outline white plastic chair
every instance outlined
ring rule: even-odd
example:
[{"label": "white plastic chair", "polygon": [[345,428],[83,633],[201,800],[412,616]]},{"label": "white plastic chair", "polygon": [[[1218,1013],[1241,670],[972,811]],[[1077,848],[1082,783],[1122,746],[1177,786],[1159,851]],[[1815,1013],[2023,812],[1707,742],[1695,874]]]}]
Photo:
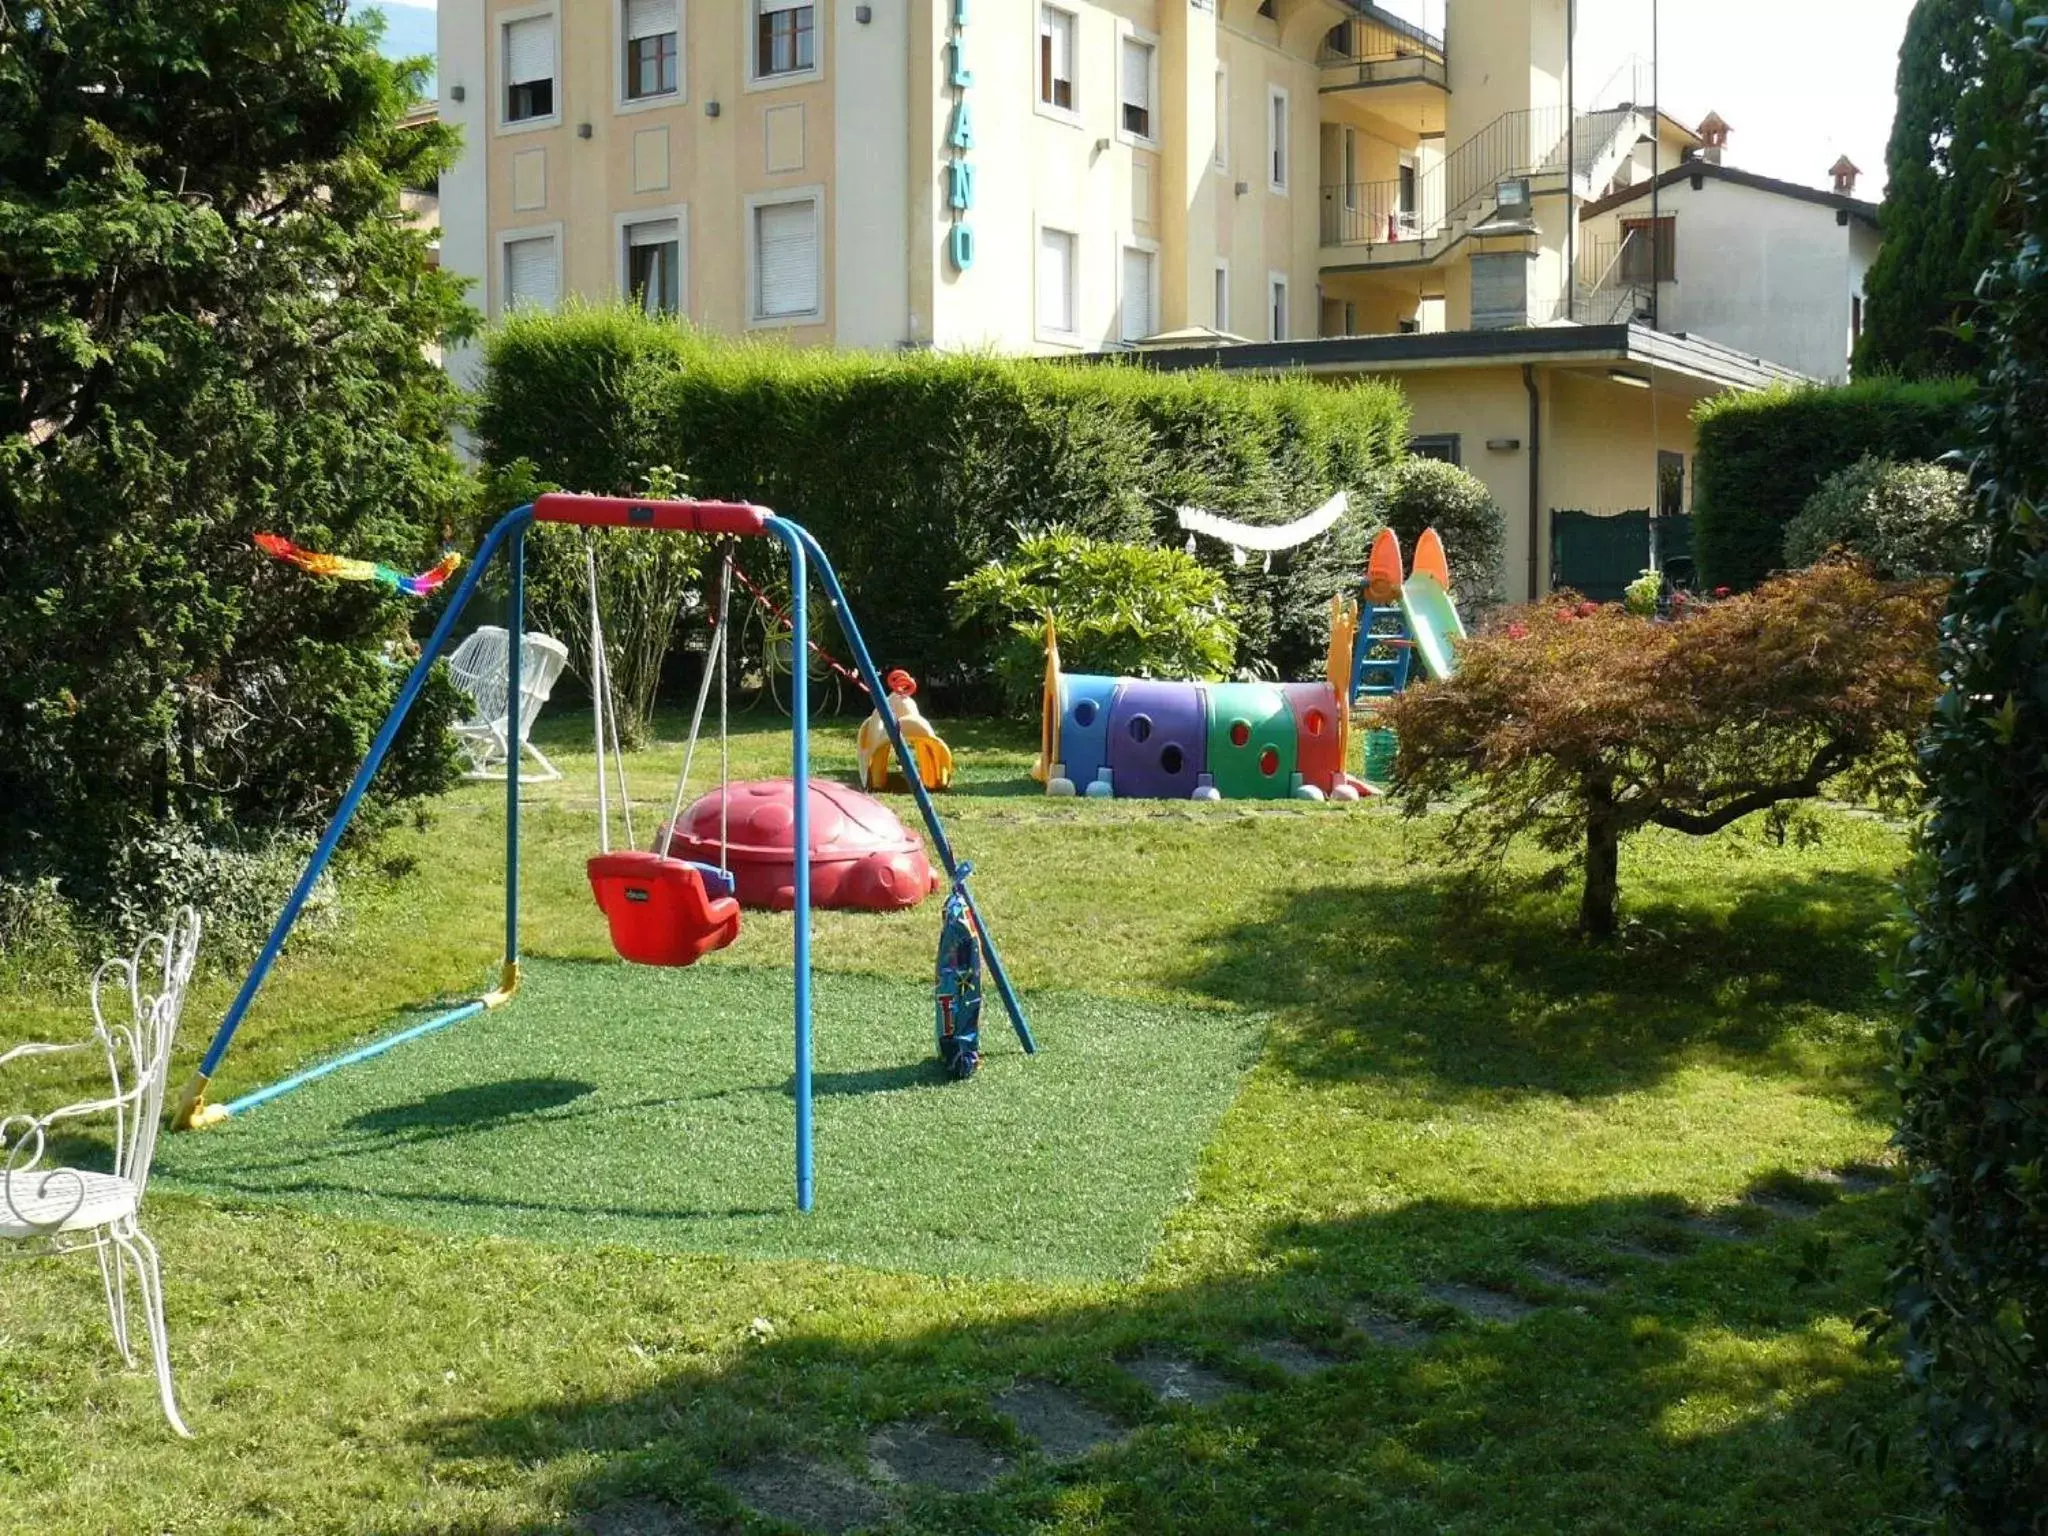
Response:
[{"label": "white plastic chair", "polygon": [[[139,1291],[164,1414],[177,1434],[190,1438],[173,1391],[158,1251],[138,1221],[161,1121],[170,1058],[186,991],[196,960],[201,922],[189,908],[177,916],[167,932],[146,938],[131,957],[109,960],[93,975],[91,994],[95,1025],[91,1038],[71,1044],[24,1043],[0,1052],[0,1069],[13,1062],[97,1049],[104,1057],[112,1086],[107,1096],[70,1104],[39,1116],[22,1112],[0,1119],[0,1259],[51,1256],[91,1249],[98,1259],[117,1345],[130,1366],[136,1363],[129,1336],[128,1280],[131,1269]],[[113,1136],[112,1172],[42,1164],[51,1127],[88,1117],[111,1117]]]},{"label": "white plastic chair", "polygon": [[[483,626],[466,638],[449,657],[450,676],[474,702],[474,715],[453,728],[471,764],[466,778],[502,780],[510,757],[507,671],[510,637],[502,626]],[[521,782],[534,783],[560,779],[560,772],[528,738],[534,722],[566,665],[570,653],[560,641],[539,632],[526,632],[522,648],[517,747],[541,766],[538,772],[521,772]]]}]

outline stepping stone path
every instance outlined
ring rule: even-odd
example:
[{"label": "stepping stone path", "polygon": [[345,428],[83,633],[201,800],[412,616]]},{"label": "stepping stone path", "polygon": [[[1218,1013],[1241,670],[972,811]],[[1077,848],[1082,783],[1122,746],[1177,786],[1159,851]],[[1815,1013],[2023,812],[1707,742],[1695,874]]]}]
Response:
[{"label": "stepping stone path", "polygon": [[584,1536],[703,1536],[705,1528],[692,1517],[657,1499],[629,1499],[578,1517],[576,1530]]},{"label": "stepping stone path", "polygon": [[1737,1222],[1724,1218],[1690,1215],[1677,1218],[1676,1225],[1700,1238],[1716,1242],[1740,1242],[1749,1240],[1752,1234]]},{"label": "stepping stone path", "polygon": [[1511,1326],[1537,1310],[1533,1305],[1508,1292],[1490,1287],[1456,1282],[1431,1284],[1423,1289],[1433,1299],[1463,1313],[1474,1321]]},{"label": "stepping stone path", "polygon": [[1813,1181],[1831,1186],[1847,1194],[1864,1195],[1879,1193],[1893,1181],[1881,1171],[1873,1168],[1852,1165],[1838,1169],[1819,1170],[1808,1175]]},{"label": "stepping stone path", "polygon": [[1025,1382],[998,1396],[992,1404],[996,1412],[1007,1420],[1048,1459],[1057,1462],[1073,1460],[1124,1437],[1126,1429],[1063,1388],[1040,1382]]},{"label": "stepping stone path", "polygon": [[1778,1218],[1790,1220],[1809,1220],[1818,1214],[1818,1207],[1808,1202],[1784,1195],[1765,1192],[1754,1192],[1745,1197],[1746,1204]]},{"label": "stepping stone path", "polygon": [[1227,1377],[1191,1361],[1163,1354],[1147,1354],[1121,1363],[1123,1369],[1140,1381],[1163,1403],[1178,1403],[1196,1407],[1208,1406],[1244,1389]]},{"label": "stepping stone path", "polygon": [[891,1514],[891,1505],[880,1491],[833,1466],[784,1455],[767,1458],[721,1474],[718,1481],[745,1505],[761,1516],[828,1536],[840,1536],[879,1525]]},{"label": "stepping stone path", "polygon": [[1383,1347],[1397,1349],[1418,1349],[1430,1343],[1436,1331],[1424,1324],[1393,1317],[1373,1309],[1361,1307],[1349,1312],[1346,1320],[1351,1327]]},{"label": "stepping stone path", "polygon": [[1007,1459],[978,1442],[929,1423],[901,1423],[877,1431],[869,1439],[870,1470],[878,1480],[889,1483],[912,1484],[950,1494],[978,1493],[992,1484],[1008,1466]]},{"label": "stepping stone path", "polygon": [[1605,1241],[1604,1247],[1621,1256],[1661,1264],[1669,1264],[1684,1256],[1674,1251],[1650,1246],[1632,1239],[1614,1238]]},{"label": "stepping stone path", "polygon": [[1540,1262],[1529,1262],[1524,1267],[1531,1276],[1551,1287],[1581,1295],[1591,1296],[1604,1293],[1608,1288],[1605,1282],[1595,1277],[1552,1264]]},{"label": "stepping stone path", "polygon": [[1279,1338],[1254,1341],[1245,1346],[1246,1353],[1296,1379],[1309,1379],[1332,1368],[1339,1363],[1335,1358],[1290,1339]]}]

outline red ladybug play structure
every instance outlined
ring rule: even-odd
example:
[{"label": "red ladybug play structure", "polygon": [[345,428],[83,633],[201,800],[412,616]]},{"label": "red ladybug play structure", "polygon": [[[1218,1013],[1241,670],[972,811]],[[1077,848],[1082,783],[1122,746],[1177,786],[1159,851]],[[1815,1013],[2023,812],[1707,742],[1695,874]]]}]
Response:
[{"label": "red ladybug play structure", "polygon": [[[915,907],[939,887],[922,842],[884,805],[845,784],[811,780],[810,826],[812,903],[818,907],[889,911]],[[715,866],[719,861],[723,821],[725,862],[733,877],[739,904],[759,909],[788,910],[794,906],[794,780],[739,781],[699,797],[678,821],[663,827],[655,846],[674,859]]]}]

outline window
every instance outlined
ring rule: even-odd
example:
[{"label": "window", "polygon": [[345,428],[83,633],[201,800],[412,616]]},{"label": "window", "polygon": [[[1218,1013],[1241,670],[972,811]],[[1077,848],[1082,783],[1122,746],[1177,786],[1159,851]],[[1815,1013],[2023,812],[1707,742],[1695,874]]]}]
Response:
[{"label": "window", "polygon": [[755,74],[757,78],[811,71],[814,67],[814,5],[794,5],[778,3],[774,0],[755,0],[757,11]]},{"label": "window", "polygon": [[813,318],[821,313],[819,227],[819,199],[814,195],[754,203],[751,210],[753,317],[758,323]]},{"label": "window", "polygon": [[503,311],[526,306],[553,311],[559,298],[559,265],[557,236],[550,234],[506,239],[503,243]]},{"label": "window", "polygon": [[1120,42],[1120,70],[1121,92],[1120,123],[1123,132],[1133,138],[1148,140],[1153,138],[1154,65],[1156,52],[1152,44],[1137,37],[1125,35]]},{"label": "window", "polygon": [[1358,205],[1359,185],[1356,129],[1346,126],[1342,131],[1344,206],[1347,211],[1356,211]]},{"label": "window", "polygon": [[1075,302],[1077,237],[1073,233],[1050,228],[1041,228],[1037,261],[1037,331],[1067,339],[1079,333]]},{"label": "window", "polygon": [[1355,301],[1347,300],[1343,303],[1342,315],[1343,319],[1343,335],[1352,336],[1359,334],[1357,308]]},{"label": "window", "polygon": [[1852,296],[1852,308],[1851,341],[1852,349],[1860,340],[1863,330],[1864,321],[1863,312],[1863,297],[1859,294]]},{"label": "window", "polygon": [[1270,186],[1273,191],[1283,193],[1287,191],[1291,156],[1289,145],[1290,114],[1288,91],[1278,87],[1269,87],[1268,157]]},{"label": "window", "polygon": [[623,0],[625,47],[623,96],[628,100],[641,100],[678,93],[679,34],[678,17],[679,0]]},{"label": "window", "polygon": [[1682,452],[1659,450],[1657,456],[1657,515],[1661,518],[1674,518],[1683,515],[1685,507],[1685,458]]},{"label": "window", "polygon": [[506,22],[502,27],[503,63],[506,82],[504,122],[513,123],[551,118],[556,114],[555,87],[555,17],[551,14],[523,17]]},{"label": "window", "polygon": [[1220,68],[1216,71],[1214,85],[1214,114],[1215,142],[1212,163],[1217,170],[1226,171],[1229,164],[1229,98],[1227,72]]},{"label": "window", "polygon": [[682,312],[682,300],[680,219],[674,216],[629,223],[624,226],[625,295],[649,315],[676,315]]},{"label": "window", "polygon": [[1156,328],[1153,322],[1156,259],[1152,251],[1127,245],[1122,252],[1122,339],[1127,342],[1139,341],[1152,334]]},{"label": "window", "polygon": [[1289,298],[1288,279],[1283,274],[1269,273],[1270,340],[1279,341],[1288,339]]},{"label": "window", "polygon": [[1633,283],[1651,282],[1652,258],[1654,254],[1656,272],[1655,281],[1675,282],[1675,217],[1665,217],[1657,220],[1633,219],[1623,221],[1622,281]]},{"label": "window", "polygon": [[1227,261],[1217,261],[1214,278],[1214,328],[1220,332],[1228,332],[1230,324],[1230,269]]},{"label": "window", "polygon": [[1418,172],[1414,156],[1402,155],[1398,170],[1396,210],[1399,228],[1404,236],[1412,237],[1418,230]]},{"label": "window", "polygon": [[1039,101],[1063,113],[1078,112],[1076,73],[1078,19],[1074,13],[1049,4],[1041,6],[1039,28]]},{"label": "window", "polygon": [[1461,441],[1460,433],[1419,435],[1410,440],[1409,451],[1412,456],[1457,465],[1462,464]]}]

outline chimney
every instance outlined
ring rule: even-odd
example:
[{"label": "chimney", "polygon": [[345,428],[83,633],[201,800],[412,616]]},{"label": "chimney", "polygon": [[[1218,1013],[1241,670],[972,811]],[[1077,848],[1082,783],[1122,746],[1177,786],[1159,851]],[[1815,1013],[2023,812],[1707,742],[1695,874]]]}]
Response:
[{"label": "chimney", "polygon": [[1861,173],[1859,168],[1844,154],[1833,166],[1830,173],[1833,179],[1834,190],[1838,195],[1853,196]]},{"label": "chimney", "polygon": [[1708,163],[1718,165],[1723,163],[1728,138],[1732,130],[1727,122],[1716,112],[1710,112],[1696,130],[1702,141],[1701,157]]}]

